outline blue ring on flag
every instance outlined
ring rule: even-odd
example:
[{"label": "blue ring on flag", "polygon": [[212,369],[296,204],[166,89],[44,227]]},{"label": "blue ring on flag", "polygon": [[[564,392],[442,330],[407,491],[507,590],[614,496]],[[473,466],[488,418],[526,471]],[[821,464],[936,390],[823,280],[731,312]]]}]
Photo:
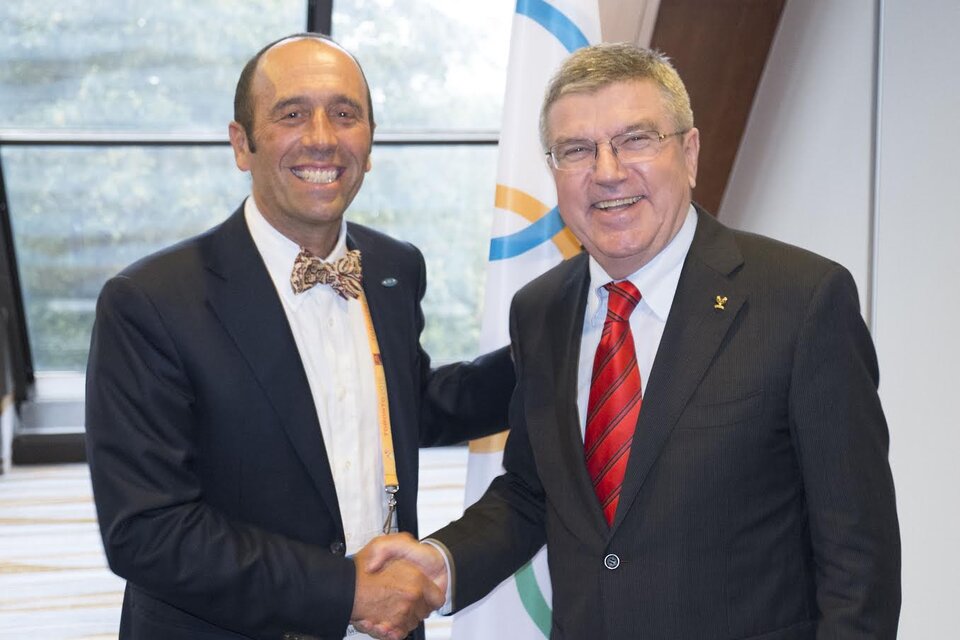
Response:
[{"label": "blue ring on flag", "polygon": [[516,10],[517,14],[526,16],[539,24],[549,32],[571,53],[577,49],[590,45],[589,41],[575,23],[549,3],[542,0],[518,0]]},{"label": "blue ring on flag", "polygon": [[[534,223],[515,233],[490,239],[489,261],[509,259],[520,255],[549,240],[565,227],[556,207]],[[580,28],[564,14],[544,0],[517,0],[516,13],[527,17],[540,25],[552,35],[570,52],[589,45],[589,41]]]},{"label": "blue ring on flag", "polygon": [[564,224],[560,216],[558,208],[554,207],[539,219],[518,232],[509,235],[496,237],[491,239],[488,259],[491,261],[509,259],[520,255],[549,240],[564,228]]}]

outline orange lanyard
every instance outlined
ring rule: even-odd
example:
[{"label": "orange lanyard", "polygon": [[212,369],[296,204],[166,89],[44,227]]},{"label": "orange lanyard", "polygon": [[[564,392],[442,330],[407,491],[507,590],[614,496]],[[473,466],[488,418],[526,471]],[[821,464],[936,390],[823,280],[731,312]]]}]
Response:
[{"label": "orange lanyard", "polygon": [[384,476],[384,489],[387,496],[387,502],[388,512],[382,529],[385,534],[390,533],[397,506],[396,495],[399,488],[392,437],[386,381],[382,358],[371,315],[364,293],[361,291],[359,297],[367,331],[369,345],[373,360],[374,379],[377,397],[377,408]]}]

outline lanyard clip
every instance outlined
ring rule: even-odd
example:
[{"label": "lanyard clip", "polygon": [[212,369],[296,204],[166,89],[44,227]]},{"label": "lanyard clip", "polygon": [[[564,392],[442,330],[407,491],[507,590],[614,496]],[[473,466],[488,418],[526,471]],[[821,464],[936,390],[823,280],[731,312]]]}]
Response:
[{"label": "lanyard clip", "polygon": [[397,506],[396,495],[399,489],[399,485],[385,485],[385,491],[387,495],[387,504],[388,512],[383,527],[383,534],[389,534],[393,527],[393,521]]}]

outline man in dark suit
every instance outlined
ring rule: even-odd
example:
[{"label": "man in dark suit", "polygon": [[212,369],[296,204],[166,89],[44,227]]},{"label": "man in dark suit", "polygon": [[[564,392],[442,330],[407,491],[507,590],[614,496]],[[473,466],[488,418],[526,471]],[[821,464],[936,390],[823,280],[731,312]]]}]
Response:
[{"label": "man in dark suit", "polygon": [[[511,339],[517,374],[503,474],[461,519],[432,535],[431,544],[414,545],[398,535],[372,544],[369,569],[390,555],[416,559],[453,597],[447,606],[457,611],[482,597],[547,543],[553,598],[552,639],[619,638],[716,640],[887,639],[896,637],[900,602],[900,549],[893,485],[888,462],[888,432],[877,393],[878,367],[870,336],[861,318],[855,282],[842,266],[813,254],[763,237],[728,229],[691,202],[700,143],[685,88],[669,61],[660,54],[628,45],[605,44],[574,52],[551,82],[541,113],[541,137],[556,181],[560,213],[587,250],[536,279],[515,296],[511,311]],[[446,550],[452,585],[437,547]]]},{"label": "man in dark suit", "polygon": [[435,585],[415,565],[401,560],[376,575],[362,570],[363,544],[385,529],[417,533],[418,446],[459,442],[503,428],[514,377],[506,348],[472,362],[433,369],[418,340],[424,324],[420,303],[425,291],[425,264],[417,248],[342,219],[369,168],[374,123],[369,90],[357,60],[333,42],[315,34],[299,34],[268,45],[250,61],[239,79],[230,137],[239,169],[252,173],[252,196],[222,225],[132,265],[106,284],[99,300],[87,375],[87,438],[94,493],[105,549],[111,568],[127,580],[119,636],[138,639],[259,638],[344,638],[350,622],[381,625],[403,636],[444,599]]}]

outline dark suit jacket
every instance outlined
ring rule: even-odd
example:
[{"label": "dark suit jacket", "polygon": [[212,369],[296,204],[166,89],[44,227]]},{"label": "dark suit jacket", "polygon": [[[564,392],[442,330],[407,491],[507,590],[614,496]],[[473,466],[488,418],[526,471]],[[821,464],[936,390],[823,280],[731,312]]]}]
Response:
[{"label": "dark suit jacket", "polygon": [[[87,440],[94,492],[107,558],[112,569],[128,581],[120,636],[141,639],[280,637],[289,632],[342,639],[353,604],[355,577],[353,561],[344,557],[344,534],[330,465],[304,369],[277,293],[247,228],[241,209],[215,229],[134,264],[106,284],[99,299],[87,375]],[[363,283],[384,361],[400,490],[398,510],[399,528],[417,535],[418,446],[458,442],[504,428],[514,371],[506,348],[473,362],[433,369],[418,340],[424,323],[420,304],[425,288],[425,267],[418,249],[359,225],[348,225],[348,245],[363,252]],[[397,279],[395,287],[381,285],[388,276]]]},{"label": "dark suit jacket", "polygon": [[[462,519],[432,536],[447,546],[454,558],[454,609],[473,603],[516,569],[546,541],[553,594],[553,638],[641,638],[651,640],[895,638],[900,601],[898,524],[888,459],[888,433],[877,394],[878,368],[871,339],[860,315],[855,285],[847,270],[821,257],[762,237],[731,231],[702,211],[646,389],[619,505],[612,528],[606,525],[585,468],[576,402],[577,365],[589,278],[586,254],[565,262],[517,293],[511,311],[511,334],[518,381],[510,412],[511,432],[503,459],[507,472]],[[717,295],[728,298],[722,310],[714,308]]]}]

